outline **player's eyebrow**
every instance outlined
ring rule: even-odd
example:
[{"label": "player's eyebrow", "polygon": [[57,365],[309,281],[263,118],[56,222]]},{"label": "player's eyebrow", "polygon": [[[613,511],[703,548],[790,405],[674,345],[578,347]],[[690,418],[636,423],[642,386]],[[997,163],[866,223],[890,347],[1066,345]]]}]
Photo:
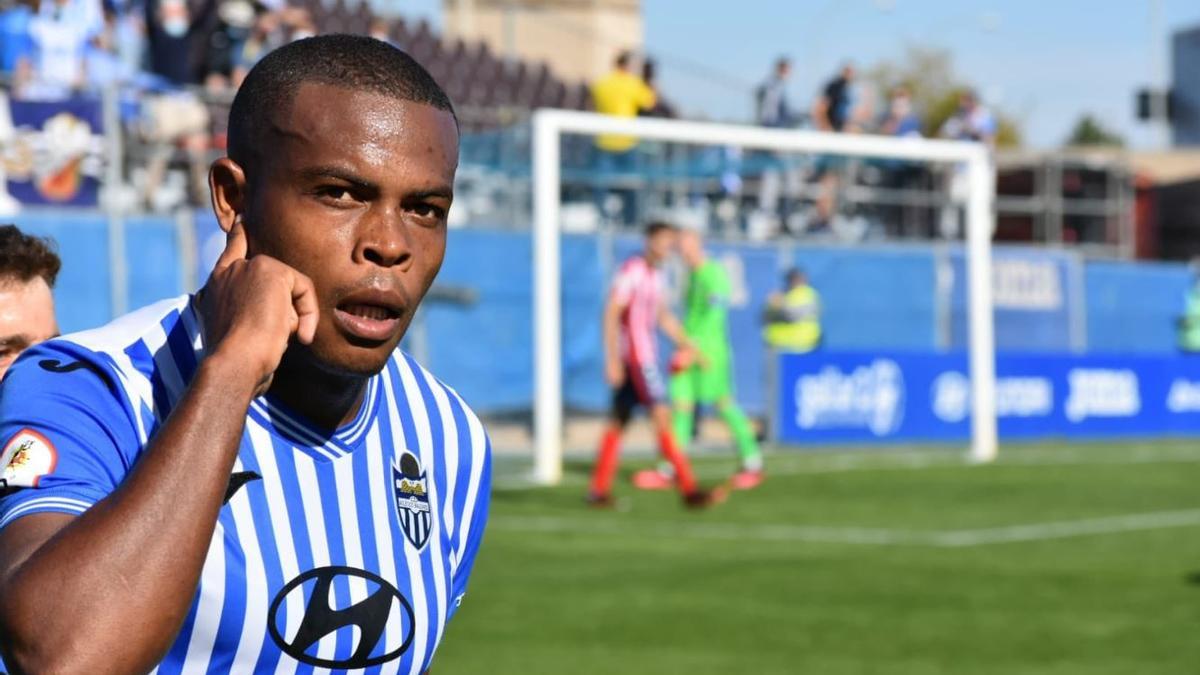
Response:
[{"label": "player's eyebrow", "polygon": [[344,168],[335,166],[316,166],[300,169],[299,174],[301,178],[307,180],[326,179],[330,178],[343,181],[363,190],[379,191],[378,185]]},{"label": "player's eyebrow", "polygon": [[432,188],[416,190],[405,193],[404,200],[418,201],[433,198],[440,198],[449,201],[453,201],[453,189],[449,186],[438,186]]},{"label": "player's eyebrow", "polygon": [[14,349],[18,349],[22,350],[29,347],[32,341],[29,336],[22,334],[15,334],[17,335],[0,336],[0,349],[5,350]]}]

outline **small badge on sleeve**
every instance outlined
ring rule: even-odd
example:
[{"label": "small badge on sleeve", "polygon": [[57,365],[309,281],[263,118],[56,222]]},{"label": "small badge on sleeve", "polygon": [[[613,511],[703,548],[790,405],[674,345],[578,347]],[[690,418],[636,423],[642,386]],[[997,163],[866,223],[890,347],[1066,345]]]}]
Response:
[{"label": "small badge on sleeve", "polygon": [[25,428],[16,433],[8,442],[0,453],[0,467],[4,467],[0,479],[0,489],[12,487],[36,487],[40,479],[54,470],[57,460],[56,452],[52,443],[43,435],[31,429]]}]

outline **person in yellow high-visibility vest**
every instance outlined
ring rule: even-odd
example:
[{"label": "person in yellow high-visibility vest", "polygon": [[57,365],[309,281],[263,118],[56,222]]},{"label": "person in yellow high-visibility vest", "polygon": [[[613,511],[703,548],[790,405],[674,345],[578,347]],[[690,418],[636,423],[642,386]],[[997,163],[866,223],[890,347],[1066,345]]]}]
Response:
[{"label": "person in yellow high-visibility vest", "polygon": [[764,338],[769,347],[777,351],[796,352],[810,352],[820,344],[822,336],[820,320],[821,306],[819,293],[808,282],[806,274],[798,268],[792,268],[785,277],[785,290],[774,294],[769,298],[764,314]]}]

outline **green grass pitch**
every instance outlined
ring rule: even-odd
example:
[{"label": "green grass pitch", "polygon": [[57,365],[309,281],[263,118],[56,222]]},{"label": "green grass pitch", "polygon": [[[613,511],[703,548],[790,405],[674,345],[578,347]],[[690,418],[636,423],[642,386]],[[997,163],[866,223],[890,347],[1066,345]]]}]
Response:
[{"label": "green grass pitch", "polygon": [[[581,502],[588,466],[569,463],[563,486],[551,489],[499,489],[494,493],[491,524],[463,607],[449,628],[432,672],[481,675],[735,673],[894,674],[1200,674],[1200,446],[1165,441],[1151,444],[1028,446],[1004,449],[996,465],[966,466],[948,451],[769,454],[767,482],[757,490],[737,494],[711,512],[685,512],[672,494],[636,492],[623,480],[618,511],[588,511]],[[697,460],[698,471],[712,483],[732,469],[732,456],[706,455]],[[629,461],[624,475],[650,462]]]}]

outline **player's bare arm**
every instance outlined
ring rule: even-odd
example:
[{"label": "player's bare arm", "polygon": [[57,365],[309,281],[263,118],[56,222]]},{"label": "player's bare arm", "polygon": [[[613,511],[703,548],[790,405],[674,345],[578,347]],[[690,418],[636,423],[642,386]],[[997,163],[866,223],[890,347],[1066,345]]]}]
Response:
[{"label": "player's bare arm", "polygon": [[180,402],[122,485],[83,515],[37,514],[19,519],[0,532],[0,648],[9,667],[18,672],[134,673],[150,670],[165,655],[188,612],[226,489],[251,399],[266,390],[291,337],[311,343],[318,318],[312,283],[303,275],[267,255],[246,259],[247,241],[240,220],[229,231],[228,244],[201,296],[201,311],[209,352]]},{"label": "player's bare arm", "polygon": [[659,309],[658,322],[660,328],[680,351],[686,353],[689,360],[694,359],[703,364],[704,358],[695,347],[693,342],[686,333],[680,321],[666,306]]},{"label": "player's bare arm", "polygon": [[619,387],[625,381],[625,371],[620,353],[619,340],[621,316],[626,311],[626,304],[619,301],[615,298],[610,298],[606,304],[603,317],[603,336],[605,359],[605,374],[606,380],[611,387]]}]

